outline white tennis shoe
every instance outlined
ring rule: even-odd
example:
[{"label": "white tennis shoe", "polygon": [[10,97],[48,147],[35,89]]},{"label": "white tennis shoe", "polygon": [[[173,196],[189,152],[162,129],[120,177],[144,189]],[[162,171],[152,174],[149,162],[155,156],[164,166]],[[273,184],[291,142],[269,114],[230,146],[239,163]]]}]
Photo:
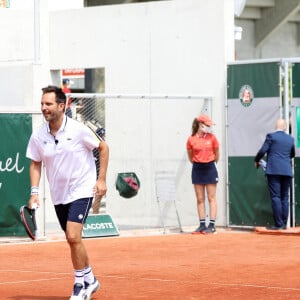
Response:
[{"label": "white tennis shoe", "polygon": [[100,289],[100,284],[98,280],[97,280],[95,276],[94,278],[94,282],[90,284],[86,282],[85,283],[86,300],[90,300],[92,296],[92,294],[96,292],[96,291]]},{"label": "white tennis shoe", "polygon": [[85,288],[82,284],[78,283],[75,283],[73,289],[73,293],[71,297],[70,296],[70,300],[87,300],[87,296]]}]

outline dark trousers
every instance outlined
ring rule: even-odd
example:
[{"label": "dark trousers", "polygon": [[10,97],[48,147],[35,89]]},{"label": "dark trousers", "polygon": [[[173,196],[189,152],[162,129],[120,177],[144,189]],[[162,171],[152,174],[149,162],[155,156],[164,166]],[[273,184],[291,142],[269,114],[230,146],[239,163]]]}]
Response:
[{"label": "dark trousers", "polygon": [[279,175],[267,175],[268,183],[269,190],[272,202],[272,208],[275,225],[279,227],[286,226],[288,218],[289,212],[289,194],[291,182],[291,177],[287,176]]}]

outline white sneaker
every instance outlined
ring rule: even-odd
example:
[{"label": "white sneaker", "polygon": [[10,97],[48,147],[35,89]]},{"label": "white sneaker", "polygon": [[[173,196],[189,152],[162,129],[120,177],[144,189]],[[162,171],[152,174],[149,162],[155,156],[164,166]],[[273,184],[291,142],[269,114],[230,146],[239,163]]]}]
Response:
[{"label": "white sneaker", "polygon": [[100,284],[98,280],[97,280],[95,276],[94,278],[94,282],[90,284],[86,282],[85,283],[85,284],[86,298],[87,296],[86,300],[90,300],[92,296],[92,294],[96,292],[96,291],[100,289]]},{"label": "white sneaker", "polygon": [[71,297],[70,296],[70,300],[86,300],[87,298],[87,297],[85,289],[83,285],[79,283],[75,283],[73,289],[73,293]]}]

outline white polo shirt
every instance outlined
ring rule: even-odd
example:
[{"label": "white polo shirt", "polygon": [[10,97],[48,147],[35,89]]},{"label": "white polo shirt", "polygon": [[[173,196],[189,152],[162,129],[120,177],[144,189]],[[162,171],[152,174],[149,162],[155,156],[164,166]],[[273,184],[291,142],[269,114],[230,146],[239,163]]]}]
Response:
[{"label": "white polo shirt", "polygon": [[100,141],[94,133],[83,124],[68,117],[64,116],[62,125],[55,138],[51,135],[48,122],[31,135],[27,149],[26,156],[31,160],[44,163],[49,184],[52,201],[54,205],[61,204],[66,204],[78,199],[93,196],[93,190],[96,180],[96,168],[95,161],[92,150],[99,147]]}]

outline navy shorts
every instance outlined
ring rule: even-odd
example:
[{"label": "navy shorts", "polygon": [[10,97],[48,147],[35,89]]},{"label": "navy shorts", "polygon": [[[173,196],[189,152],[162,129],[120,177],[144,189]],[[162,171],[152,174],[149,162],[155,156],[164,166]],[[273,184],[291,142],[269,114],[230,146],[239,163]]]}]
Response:
[{"label": "navy shorts", "polygon": [[65,232],[66,230],[66,225],[68,221],[84,224],[88,215],[89,211],[91,207],[93,198],[89,197],[90,198],[83,198],[79,199],[67,204],[63,204],[55,205],[55,211],[61,227]]},{"label": "navy shorts", "polygon": [[192,183],[195,184],[216,184],[218,181],[218,172],[216,166],[216,164],[213,160],[212,162],[204,163],[198,163],[194,162],[192,168]]}]

